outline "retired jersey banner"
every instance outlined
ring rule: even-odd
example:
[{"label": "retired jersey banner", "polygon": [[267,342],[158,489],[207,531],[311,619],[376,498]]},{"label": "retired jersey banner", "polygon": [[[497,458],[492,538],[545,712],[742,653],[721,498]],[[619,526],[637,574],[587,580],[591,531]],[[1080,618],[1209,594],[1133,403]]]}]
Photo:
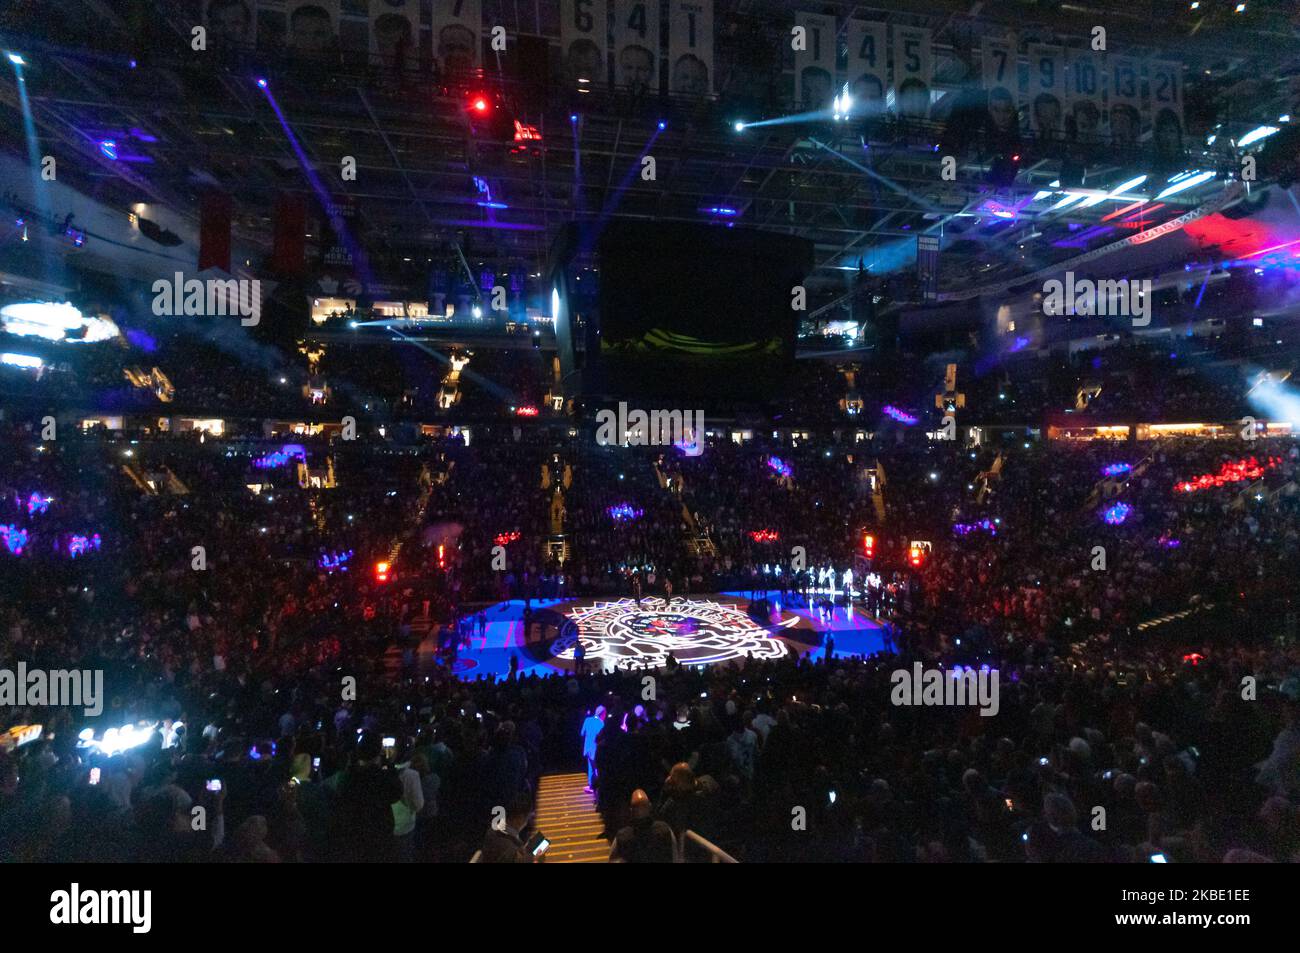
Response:
[{"label": "retired jersey banner", "polygon": [[711,95],[714,70],[713,43],[713,0],[668,0],[669,27],[668,50],[669,92],[678,95],[705,97]]},{"label": "retired jersey banner", "polygon": [[1063,138],[1063,107],[1066,91],[1065,56],[1062,46],[1047,44],[1031,44],[1027,47],[1028,83],[1025,97],[1030,129],[1039,139],[1050,140]]},{"label": "retired jersey banner", "polygon": [[296,56],[312,59],[327,60],[336,55],[338,49],[339,9],[339,0],[290,0],[288,5],[286,46]]},{"label": "retired jersey banner", "polygon": [[1153,139],[1157,155],[1163,159],[1171,160],[1181,155],[1183,144],[1183,66],[1177,62],[1154,60],[1147,60],[1147,74]]},{"label": "retired jersey banner", "polygon": [[564,81],[571,86],[604,86],[607,80],[606,65],[608,25],[608,8],[605,0],[562,0],[560,5],[562,60]]},{"label": "retired jersey banner", "polygon": [[867,115],[873,115],[883,111],[889,84],[886,24],[877,22],[852,19],[848,21],[848,56],[847,60],[848,80],[856,109]]},{"label": "retired jersey banner", "polygon": [[1121,146],[1136,146],[1141,130],[1142,86],[1142,71],[1140,61],[1134,57],[1109,55],[1110,72],[1108,88],[1109,100],[1109,133],[1114,144]]},{"label": "retired jersey banner", "polygon": [[614,78],[615,85],[635,91],[657,88],[659,75],[660,5],[658,0],[615,0],[613,30],[615,59]]},{"label": "retired jersey banner", "polygon": [[922,119],[928,117],[933,64],[931,31],[924,28],[896,25],[893,29],[893,83],[896,111],[901,118]]},{"label": "retired jersey banner", "polygon": [[398,67],[404,70],[413,69],[418,65],[419,13],[419,0],[370,0],[371,28],[370,32],[371,52],[383,65]]},{"label": "retired jersey banner", "polygon": [[1105,64],[1104,58],[1089,50],[1075,50],[1069,52],[1067,59],[1066,120],[1065,124],[1067,137],[1073,141],[1087,144],[1099,142],[1101,128],[1102,95]]},{"label": "retired jersey banner", "polygon": [[462,76],[468,74],[480,64],[482,17],[481,0],[432,0],[431,41],[434,62],[443,76]]},{"label": "retired jersey banner", "polygon": [[257,35],[257,20],[254,0],[203,0],[203,21],[209,46],[214,49],[227,49],[255,46]]},{"label": "retired jersey banner", "polygon": [[991,136],[1003,144],[1008,144],[1019,139],[1019,107],[1020,99],[1018,53],[1018,42],[1014,34],[1010,37],[983,37],[981,61],[983,83],[987,100],[987,128]]},{"label": "retired jersey banner", "polygon": [[795,91],[798,108],[805,111],[829,109],[832,97],[836,94],[835,85],[837,42],[836,22],[834,16],[795,12],[795,26],[803,31],[803,47],[795,49]]}]

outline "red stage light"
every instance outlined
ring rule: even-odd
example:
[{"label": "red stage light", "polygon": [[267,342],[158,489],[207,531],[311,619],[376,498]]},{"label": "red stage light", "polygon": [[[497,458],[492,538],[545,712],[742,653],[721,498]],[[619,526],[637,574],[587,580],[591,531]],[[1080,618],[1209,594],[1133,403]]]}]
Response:
[{"label": "red stage light", "polygon": [[909,550],[909,564],[915,568],[920,568],[924,562],[925,557],[924,550],[920,547],[912,546]]},{"label": "red stage light", "polygon": [[489,101],[484,96],[478,96],[473,99],[472,103],[472,107],[476,112],[483,113],[487,112],[490,107]]},{"label": "red stage light", "polygon": [[865,556],[868,558],[874,558],[875,543],[874,536],[869,534],[865,534],[863,543]]},{"label": "red stage light", "polygon": [[390,578],[390,563],[386,561],[381,561],[376,563],[374,569],[376,581],[380,583],[387,583]]},{"label": "red stage light", "polygon": [[538,416],[539,412],[538,408],[531,406],[524,406],[516,409],[517,416],[533,417]]}]

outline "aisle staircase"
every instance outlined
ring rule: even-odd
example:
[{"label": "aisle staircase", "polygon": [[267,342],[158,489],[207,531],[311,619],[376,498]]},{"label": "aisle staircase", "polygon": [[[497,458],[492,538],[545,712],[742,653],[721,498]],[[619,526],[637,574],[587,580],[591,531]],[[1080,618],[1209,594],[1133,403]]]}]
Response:
[{"label": "aisle staircase", "polygon": [[595,795],[585,792],[587,778],[584,772],[544,775],[539,779],[534,826],[550,840],[551,844],[544,860],[548,863],[603,863],[608,861],[610,845],[603,836],[604,823],[596,807]]}]

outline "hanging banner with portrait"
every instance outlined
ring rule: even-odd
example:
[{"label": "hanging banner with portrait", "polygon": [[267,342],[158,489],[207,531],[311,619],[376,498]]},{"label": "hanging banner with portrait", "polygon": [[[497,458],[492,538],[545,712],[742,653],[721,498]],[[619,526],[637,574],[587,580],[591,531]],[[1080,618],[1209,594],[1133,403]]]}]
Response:
[{"label": "hanging banner with portrait", "polygon": [[714,70],[713,0],[668,0],[669,27],[668,55],[669,92],[674,95],[704,97],[711,96]]},{"label": "hanging banner with portrait", "polygon": [[1101,114],[1105,59],[1090,50],[1073,50],[1068,52],[1067,61],[1066,116],[1065,123],[1066,138],[1073,142],[1085,145],[1098,143],[1101,133]]},{"label": "hanging banner with portrait", "polygon": [[208,45],[210,49],[224,51],[256,46],[257,36],[257,12],[254,0],[205,0],[203,7],[203,21]]},{"label": "hanging banner with portrait", "polygon": [[1108,54],[1109,72],[1108,94],[1109,98],[1108,129],[1111,140],[1115,145],[1122,147],[1136,147],[1142,128],[1141,118],[1142,102],[1142,69],[1140,61],[1133,57],[1112,54]]},{"label": "hanging banner with portrait", "polygon": [[443,78],[467,77],[480,63],[482,19],[481,0],[432,0],[431,42],[434,65]]},{"label": "hanging banner with portrait", "polygon": [[982,41],[981,61],[983,85],[987,101],[987,128],[991,139],[1004,146],[1019,140],[1019,114],[1020,96],[1018,44],[1015,34],[1008,37],[985,36]]},{"label": "hanging banner with portrait", "polygon": [[614,70],[614,81],[616,85],[636,93],[657,89],[659,73],[660,5],[658,0],[615,0],[613,30],[615,59]]},{"label": "hanging banner with portrait", "polygon": [[869,116],[877,115],[884,111],[889,82],[887,54],[887,32],[885,23],[853,19],[848,20],[848,56],[847,61],[848,81],[853,98],[855,112]]},{"label": "hanging banner with portrait", "polygon": [[832,99],[838,92],[835,87],[837,36],[835,16],[795,12],[795,27],[801,30],[803,39],[802,48],[795,48],[795,92],[797,109],[807,112],[830,109]]},{"label": "hanging banner with portrait", "polygon": [[561,19],[562,73],[566,86],[595,88],[605,86],[607,79],[606,65],[608,24],[608,7],[605,0],[562,0],[560,7]]},{"label": "hanging banner with portrait", "polygon": [[1062,46],[1045,44],[1031,44],[1027,46],[1028,82],[1024,103],[1028,116],[1029,129],[1040,141],[1053,141],[1063,138],[1064,103],[1066,92],[1065,57]]},{"label": "hanging banner with portrait", "polygon": [[287,15],[286,49],[297,59],[326,62],[337,59],[339,22],[339,0],[288,0]]},{"label": "hanging banner with portrait", "polygon": [[929,112],[933,65],[932,35],[929,29],[895,24],[893,30],[893,49],[892,53],[894,101],[897,114],[903,119],[926,119]]},{"label": "hanging banner with portrait", "polygon": [[1156,155],[1162,161],[1172,163],[1181,157],[1183,149],[1184,114],[1183,109],[1183,65],[1175,62],[1150,59],[1146,63],[1149,95],[1150,124]]}]

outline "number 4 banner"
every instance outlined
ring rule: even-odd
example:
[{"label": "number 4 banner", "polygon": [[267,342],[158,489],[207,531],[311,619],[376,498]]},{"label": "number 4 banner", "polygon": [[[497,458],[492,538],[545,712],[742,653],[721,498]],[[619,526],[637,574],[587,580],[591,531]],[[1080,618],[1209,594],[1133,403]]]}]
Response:
[{"label": "number 4 banner", "polygon": [[868,116],[876,115],[883,111],[888,80],[886,36],[886,26],[882,23],[851,19],[848,24],[848,80],[854,104],[854,110]]},{"label": "number 4 banner", "polygon": [[660,5],[658,0],[615,0],[614,13],[615,84],[633,90],[643,90],[657,87],[660,27]]}]

